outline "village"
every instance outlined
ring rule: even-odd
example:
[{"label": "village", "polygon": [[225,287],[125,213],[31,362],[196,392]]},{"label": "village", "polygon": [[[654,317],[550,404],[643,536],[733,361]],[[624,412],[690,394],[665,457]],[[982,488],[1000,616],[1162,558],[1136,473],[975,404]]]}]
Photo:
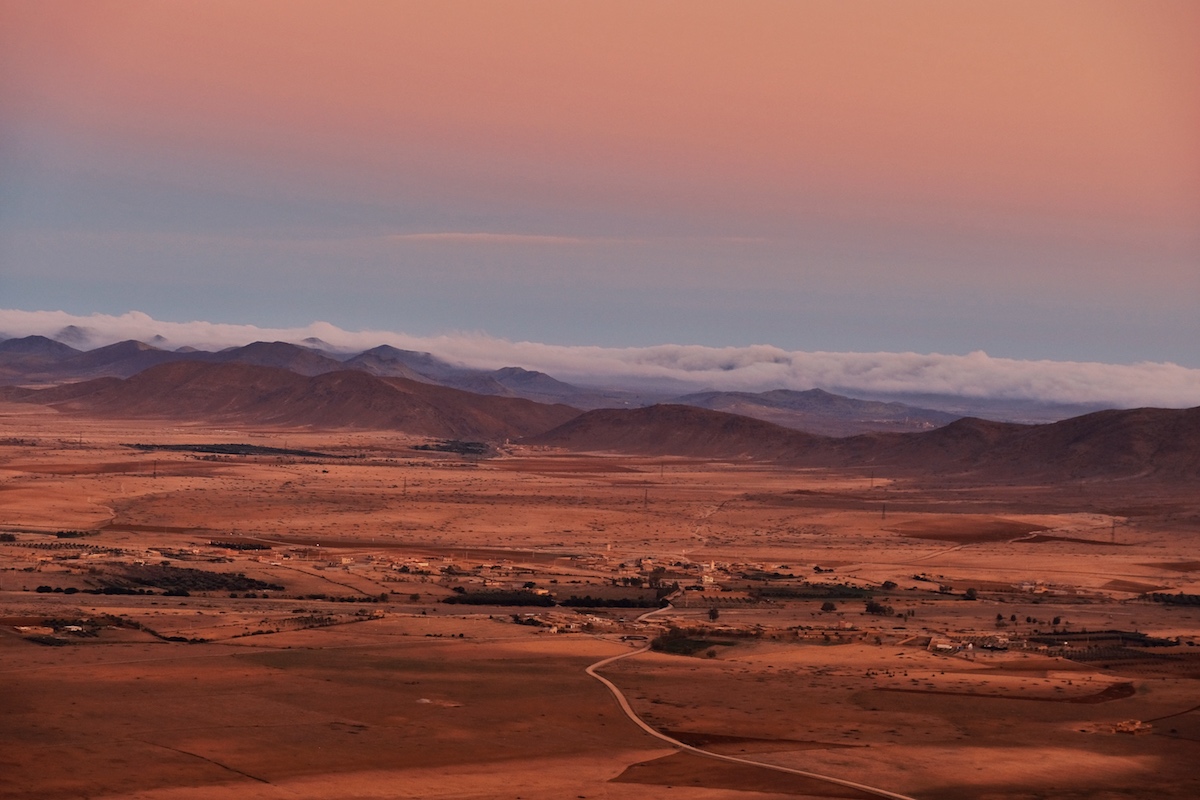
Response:
[{"label": "village", "polygon": [[[510,619],[549,634],[609,634],[655,636],[670,628],[684,628],[702,638],[835,642],[868,641],[972,659],[985,652],[1024,651],[1087,659],[1115,649],[1139,648],[1143,658],[1196,645],[1197,635],[1164,637],[1111,629],[1113,605],[1140,607],[1148,618],[1155,605],[1144,595],[1104,593],[1035,581],[956,588],[939,577],[919,574],[872,582],[818,563],[702,562],[646,556],[618,557],[612,553],[566,554],[549,549],[504,552],[486,548],[434,552],[329,543],[298,544],[264,535],[201,540],[176,533],[179,543],[140,547],[133,532],[9,532],[0,536],[1,584],[7,590],[56,595],[79,604],[85,595],[121,596],[134,617],[138,608],[163,603],[143,598],[172,597],[177,606],[240,610],[250,600],[262,615],[259,631],[275,632],[297,627],[293,604],[303,600],[307,616],[323,625],[340,618],[355,621],[392,614],[486,615],[495,619]],[[58,634],[79,634],[79,626],[65,626]],[[47,635],[41,628],[25,626],[28,634]]]}]

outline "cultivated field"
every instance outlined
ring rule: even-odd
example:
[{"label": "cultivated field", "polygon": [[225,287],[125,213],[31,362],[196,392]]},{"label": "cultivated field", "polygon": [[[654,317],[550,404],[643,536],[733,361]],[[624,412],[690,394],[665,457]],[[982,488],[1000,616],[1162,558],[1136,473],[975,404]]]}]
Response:
[{"label": "cultivated field", "polygon": [[[675,749],[634,725],[586,666],[655,641],[657,647],[602,669],[654,729],[700,749],[844,779],[915,798],[1200,797],[1200,588],[1200,499],[1191,488],[1079,481],[1068,485],[981,487],[893,482],[884,474],[787,470],[746,463],[578,454],[511,446],[494,458],[411,448],[425,442],[390,433],[255,430],[80,420],[13,404],[0,413],[0,796],[192,798],[721,798],[872,797],[861,790]],[[286,451],[213,452],[232,443]]]}]

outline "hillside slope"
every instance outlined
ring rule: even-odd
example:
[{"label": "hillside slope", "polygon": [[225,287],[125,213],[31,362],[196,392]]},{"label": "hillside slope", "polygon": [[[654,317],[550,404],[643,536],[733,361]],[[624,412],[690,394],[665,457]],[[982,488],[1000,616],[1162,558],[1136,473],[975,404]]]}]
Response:
[{"label": "hillside slope", "polygon": [[824,438],[784,428],[752,418],[676,404],[664,404],[635,409],[600,409],[587,412],[548,432],[522,440],[527,444],[559,447],[580,451],[613,451],[632,454],[683,456],[726,459],[789,460],[801,456],[807,449],[826,443]]},{"label": "hillside slope", "polygon": [[40,390],[24,390],[8,393],[8,399],[51,406],[65,412],[124,418],[153,418],[298,427],[386,429],[433,437],[496,441],[539,433],[564,422],[581,412],[563,405],[551,406],[516,398],[487,397],[401,378],[379,378],[360,371],[345,370],[306,377],[283,369],[235,363],[219,364],[182,361],[155,366],[127,379],[106,378]]},{"label": "hillside slope", "polygon": [[665,455],[760,460],[805,467],[852,468],[877,467],[899,474],[919,475],[984,482],[1005,482],[1151,478],[1175,482],[1200,480],[1200,409],[1141,409],[1097,412],[1045,425],[1023,425],[966,418],[925,433],[872,433],[842,438],[821,437],[730,414],[673,404],[632,410],[603,410],[587,412],[552,430],[526,439],[526,443],[584,451],[613,451],[644,455]]}]

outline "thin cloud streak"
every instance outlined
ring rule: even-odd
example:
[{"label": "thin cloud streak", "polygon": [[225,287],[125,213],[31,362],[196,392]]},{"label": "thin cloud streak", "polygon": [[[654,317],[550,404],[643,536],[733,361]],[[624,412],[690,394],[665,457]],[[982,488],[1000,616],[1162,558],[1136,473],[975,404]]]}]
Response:
[{"label": "thin cloud streak", "polygon": [[963,355],[876,352],[868,353],[788,351],[768,345],[722,348],[690,345],[615,348],[504,341],[480,332],[460,332],[428,337],[381,330],[347,331],[322,321],[296,328],[267,328],[246,324],[160,321],[136,310],[119,316],[98,314],[79,316],[60,311],[28,311],[0,309],[0,328],[7,336],[38,335],[54,337],[72,325],[90,348],[128,339],[147,341],[160,337],[159,346],[216,349],[266,340],[300,343],[315,337],[335,349],[350,353],[384,344],[404,349],[426,351],[453,363],[484,369],[514,366],[543,371],[562,379],[597,385],[625,381],[676,381],[699,388],[754,391],[782,388],[802,390],[816,387],[854,392],[931,393],[1072,403],[1098,403],[1126,407],[1146,406],[1185,407],[1200,405],[1200,370],[1167,363],[1108,364],[1104,363],[996,358],[979,351]]},{"label": "thin cloud streak", "polygon": [[480,232],[426,232],[389,235],[383,238],[391,242],[432,242],[496,244],[533,244],[574,245],[598,242],[609,242],[615,240],[532,234]]},{"label": "thin cloud streak", "polygon": [[765,244],[774,240],[759,236],[672,236],[668,235],[644,236],[566,236],[545,234],[460,231],[441,232],[419,232],[388,235],[381,237],[383,241],[399,243],[418,242],[449,243],[454,244],[469,243],[507,245],[543,244],[550,245],[640,245],[654,243],[684,243]]}]

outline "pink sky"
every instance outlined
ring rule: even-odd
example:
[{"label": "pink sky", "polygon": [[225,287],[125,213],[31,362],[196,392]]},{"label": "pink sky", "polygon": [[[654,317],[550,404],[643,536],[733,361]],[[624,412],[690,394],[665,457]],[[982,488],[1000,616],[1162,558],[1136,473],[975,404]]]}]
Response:
[{"label": "pink sky", "polygon": [[[1013,306],[993,309],[986,334],[948,336],[946,350],[1022,348],[1019,331],[1006,339],[1003,319],[1031,317],[1026,302],[1082,320],[1135,302],[1137,333],[1151,359],[1155,337],[1177,342],[1200,297],[1200,2],[1131,2],[608,2],[19,2],[0,0],[1,163],[19,165],[18,212],[5,229],[12,295],[27,305],[54,301],[26,261],[61,273],[85,251],[96,255],[91,266],[131,285],[158,263],[158,316],[182,314],[167,273],[182,252],[192,273],[211,263],[211,291],[240,274],[228,261],[292,263],[248,278],[248,292],[287,273],[319,282],[330,261],[345,262],[356,276],[428,292],[493,280],[528,294],[558,285],[550,303],[619,302],[620,292],[683,284],[698,288],[679,315],[731,300],[725,289],[770,294],[787,282],[858,307],[881,308],[898,292],[955,292],[955,301],[986,293]],[[880,340],[916,332],[902,347],[932,347],[939,329],[926,321],[931,308],[910,298],[911,308],[873,334]],[[761,330],[725,320],[730,338],[763,342],[787,329],[782,319]],[[587,338],[566,319],[537,330],[496,330],[505,335]],[[231,225],[221,217],[230,194],[250,208]],[[129,309],[84,307],[65,293],[59,303],[78,313]],[[1159,333],[1146,318],[1160,309],[1175,322]],[[352,327],[349,299],[327,313]],[[321,315],[311,298],[289,306],[301,315]],[[477,311],[460,320],[447,308],[447,326],[468,328]],[[125,196],[126,206],[67,198]],[[640,344],[673,331],[647,325]],[[205,262],[196,241],[222,243]],[[970,323],[956,317],[939,325],[951,333]]]}]

